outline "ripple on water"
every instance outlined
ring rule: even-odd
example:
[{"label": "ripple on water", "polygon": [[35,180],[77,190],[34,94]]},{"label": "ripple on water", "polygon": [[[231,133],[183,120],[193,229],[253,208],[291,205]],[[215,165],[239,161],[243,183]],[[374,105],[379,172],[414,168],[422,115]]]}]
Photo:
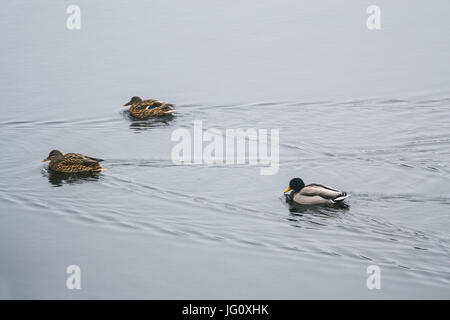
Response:
[{"label": "ripple on water", "polygon": [[[0,200],[40,213],[59,215],[68,220],[123,231],[228,243],[257,249],[262,247],[290,254],[316,254],[400,267],[419,277],[432,277],[449,280],[445,265],[450,249],[450,241],[441,230],[438,224],[449,226],[445,213],[449,211],[450,199],[447,195],[433,191],[435,187],[448,189],[450,151],[446,122],[450,113],[448,98],[417,101],[387,98],[378,100],[261,102],[257,103],[215,106],[196,104],[178,106],[182,114],[170,118],[145,121],[129,119],[125,111],[114,116],[95,119],[83,118],[54,120],[2,121],[0,127],[25,149],[42,153],[42,139],[53,139],[53,132],[59,132],[75,150],[77,144],[65,129],[78,130],[77,141],[89,141],[93,132],[100,136],[99,140],[113,150],[104,149],[109,170],[101,175],[85,177],[54,177],[45,170],[8,152],[0,162],[0,168],[10,168],[16,177],[2,180],[0,184]],[[252,177],[254,168],[246,166],[185,166],[181,168],[170,161],[170,135],[175,126],[191,130],[194,119],[204,119],[204,127],[233,128],[248,128],[250,118],[260,128],[280,128],[280,174],[263,181],[255,178],[255,184],[241,185],[243,177]],[[304,208],[293,211],[272,188],[279,190],[293,174],[304,176],[310,180],[346,187],[352,194],[347,208]],[[204,176],[225,181],[225,188],[216,191],[220,196],[205,195],[198,184],[203,183],[206,189],[213,188],[215,182],[206,180]],[[130,133],[139,132],[130,144],[124,145],[115,141],[128,141]],[[246,197],[238,198],[235,190],[244,190]],[[434,219],[427,220],[419,213],[423,210]],[[127,156],[113,156],[125,150]],[[28,173],[21,178],[20,172]]]}]

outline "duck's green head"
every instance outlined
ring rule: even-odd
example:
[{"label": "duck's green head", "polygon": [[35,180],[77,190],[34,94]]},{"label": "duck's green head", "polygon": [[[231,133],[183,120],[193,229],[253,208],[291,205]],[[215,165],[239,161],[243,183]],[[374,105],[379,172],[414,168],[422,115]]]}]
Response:
[{"label": "duck's green head", "polygon": [[298,178],[294,178],[290,180],[289,187],[283,192],[285,193],[289,191],[293,190],[296,192],[300,191],[305,185],[302,179]]},{"label": "duck's green head", "polygon": [[49,154],[49,156],[45,159],[40,161],[43,162],[55,160],[57,160],[63,157],[63,154],[58,150],[52,150]]},{"label": "duck's green head", "polygon": [[143,101],[142,100],[141,98],[137,96],[133,96],[128,103],[124,104],[124,106],[134,105],[139,103]]}]

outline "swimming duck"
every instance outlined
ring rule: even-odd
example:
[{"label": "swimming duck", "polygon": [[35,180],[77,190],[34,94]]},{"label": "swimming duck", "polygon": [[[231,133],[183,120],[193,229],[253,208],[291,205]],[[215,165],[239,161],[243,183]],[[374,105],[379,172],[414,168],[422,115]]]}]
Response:
[{"label": "swimming duck", "polygon": [[132,116],[139,119],[146,119],[152,116],[161,116],[170,114],[177,111],[171,107],[175,106],[166,102],[153,99],[143,100],[137,96],[133,96],[128,103],[124,104],[124,106],[130,106],[129,111]]},{"label": "swimming duck", "polygon": [[97,173],[101,171],[106,169],[100,166],[99,162],[103,161],[102,159],[94,158],[86,156],[82,154],[72,153],[68,153],[64,155],[58,150],[52,150],[47,158],[41,161],[43,162],[50,161],[49,168],[54,171],[65,173]]},{"label": "swimming duck", "polygon": [[340,202],[349,197],[346,192],[340,191],[330,187],[320,184],[313,183],[305,186],[303,180],[299,178],[293,178],[290,182],[288,188],[283,192],[285,193],[291,191],[289,195],[290,199],[296,203],[301,204],[309,205],[320,204],[331,204],[335,203]]}]

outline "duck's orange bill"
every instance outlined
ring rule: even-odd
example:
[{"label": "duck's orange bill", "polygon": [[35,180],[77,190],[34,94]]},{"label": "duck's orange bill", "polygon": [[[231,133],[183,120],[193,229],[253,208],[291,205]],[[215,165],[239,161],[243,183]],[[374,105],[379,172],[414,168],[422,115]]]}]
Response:
[{"label": "duck's orange bill", "polygon": [[291,191],[291,187],[289,187],[283,192],[285,193],[289,191]]},{"label": "duck's orange bill", "polygon": [[41,160],[41,162],[44,162],[49,161],[49,158],[48,158]]}]

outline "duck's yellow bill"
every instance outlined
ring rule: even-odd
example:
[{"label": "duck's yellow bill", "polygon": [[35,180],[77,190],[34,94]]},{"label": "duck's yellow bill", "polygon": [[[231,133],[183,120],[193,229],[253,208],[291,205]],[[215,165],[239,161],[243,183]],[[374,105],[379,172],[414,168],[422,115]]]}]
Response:
[{"label": "duck's yellow bill", "polygon": [[289,187],[283,192],[285,193],[289,191],[291,191],[291,187]]},{"label": "duck's yellow bill", "polygon": [[41,162],[45,162],[49,160],[48,158],[41,160]]}]

